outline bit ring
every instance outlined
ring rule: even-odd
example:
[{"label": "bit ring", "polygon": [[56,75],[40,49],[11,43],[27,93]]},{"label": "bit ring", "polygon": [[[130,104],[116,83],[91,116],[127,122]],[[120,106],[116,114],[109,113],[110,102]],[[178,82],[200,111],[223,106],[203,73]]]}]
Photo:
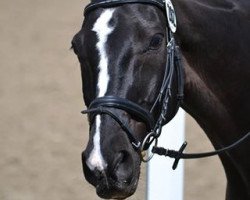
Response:
[{"label": "bit ring", "polygon": [[142,143],[140,151],[141,153],[140,152],[141,158],[141,160],[146,163],[146,162],[150,161],[153,158],[154,154],[153,152],[152,154],[152,150],[150,147],[148,150],[144,150],[144,148],[149,139],[152,138],[150,143],[152,143],[154,140],[154,147],[157,147],[158,142],[158,138],[155,137],[155,133],[153,132],[152,132],[148,134],[144,139]]}]

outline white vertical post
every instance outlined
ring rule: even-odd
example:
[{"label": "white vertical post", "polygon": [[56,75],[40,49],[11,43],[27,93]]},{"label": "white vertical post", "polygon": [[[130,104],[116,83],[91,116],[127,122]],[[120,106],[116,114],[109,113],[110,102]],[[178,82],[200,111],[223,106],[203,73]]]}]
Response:
[{"label": "white vertical post", "polygon": [[[168,158],[161,156],[155,155],[152,160],[148,162],[147,167],[147,200],[183,200],[184,168],[184,164],[181,159],[176,170],[172,170],[172,167],[174,159]],[[161,147],[178,150],[184,141],[184,129],[185,125],[184,116],[184,112],[181,108],[174,119],[169,123],[163,127],[162,133],[159,139],[158,146]]]}]

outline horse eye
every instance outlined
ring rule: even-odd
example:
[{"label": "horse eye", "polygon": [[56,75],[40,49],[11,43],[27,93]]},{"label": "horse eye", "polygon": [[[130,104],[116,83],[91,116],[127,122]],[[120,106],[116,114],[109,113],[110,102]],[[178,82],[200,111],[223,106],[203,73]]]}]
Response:
[{"label": "horse eye", "polygon": [[154,50],[158,49],[161,45],[163,40],[163,34],[155,34],[152,38],[150,42],[149,47],[150,50]]}]

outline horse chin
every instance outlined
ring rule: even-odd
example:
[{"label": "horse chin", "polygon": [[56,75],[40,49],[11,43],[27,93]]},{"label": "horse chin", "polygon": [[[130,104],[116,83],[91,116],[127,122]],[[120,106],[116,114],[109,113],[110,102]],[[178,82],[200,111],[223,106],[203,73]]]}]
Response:
[{"label": "horse chin", "polygon": [[136,171],[134,171],[133,176],[129,181],[125,181],[118,178],[114,178],[111,176],[104,178],[98,180],[95,185],[96,189],[96,192],[99,197],[105,199],[125,199],[134,194],[137,188],[139,178],[140,170]]},{"label": "horse chin", "polygon": [[110,182],[103,181],[99,182],[96,186],[96,192],[99,197],[105,199],[125,199],[132,195],[133,195],[136,190],[139,178],[139,177],[128,184],[127,183],[115,182],[112,180],[108,181]]}]

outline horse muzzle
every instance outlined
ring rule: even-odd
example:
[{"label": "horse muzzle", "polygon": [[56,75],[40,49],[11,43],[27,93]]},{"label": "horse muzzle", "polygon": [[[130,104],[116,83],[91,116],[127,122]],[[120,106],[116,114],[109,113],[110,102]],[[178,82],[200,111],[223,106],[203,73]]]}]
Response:
[{"label": "horse muzzle", "polygon": [[138,185],[140,167],[140,163],[134,162],[133,157],[129,152],[125,151],[121,151],[116,153],[113,159],[112,163],[108,164],[106,169],[100,170],[96,168],[91,170],[86,161],[86,156],[84,152],[82,154],[82,158],[83,170],[86,180],[96,188],[96,192],[99,197],[106,199],[123,199],[133,195]]}]

